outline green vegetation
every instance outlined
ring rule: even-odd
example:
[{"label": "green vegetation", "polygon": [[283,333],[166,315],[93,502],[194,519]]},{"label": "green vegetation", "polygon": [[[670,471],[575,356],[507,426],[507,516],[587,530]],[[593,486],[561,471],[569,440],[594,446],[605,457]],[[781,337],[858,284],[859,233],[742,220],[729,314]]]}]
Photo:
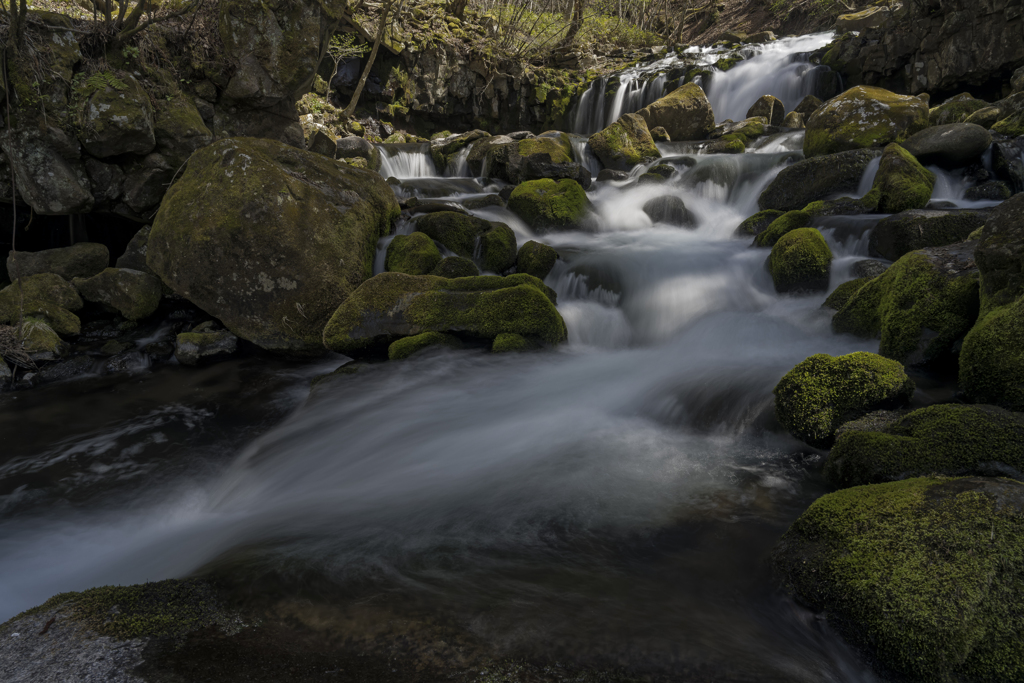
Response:
[{"label": "green vegetation", "polygon": [[870,278],[859,278],[840,284],[827,298],[822,307],[830,308],[837,311],[842,309],[846,304],[866,283],[870,281]]},{"label": "green vegetation", "polygon": [[[812,215],[803,211],[790,211],[777,217],[769,224],[768,228],[756,236],[754,244],[759,247],[772,247],[786,234],[796,229],[810,227],[812,220]],[[761,212],[750,219],[756,218],[768,212]]]},{"label": "green vegetation", "polygon": [[437,267],[442,260],[441,254],[431,238],[422,232],[415,232],[409,235],[397,235],[388,246],[386,254],[385,269],[389,271],[406,273],[412,275],[420,275],[429,273]]},{"label": "green vegetation", "polygon": [[880,194],[878,208],[880,212],[893,214],[912,209],[923,209],[930,200],[936,179],[935,175],[921,165],[913,155],[895,142],[887,146],[883,153],[873,186],[878,189]]},{"label": "green vegetation", "polygon": [[550,179],[538,179],[522,183],[515,188],[508,201],[508,208],[525,221],[532,229],[540,231],[579,229],[592,212],[591,203],[584,190],[575,180],[569,179],[556,180]]},{"label": "green vegetation", "polygon": [[496,336],[492,345],[492,352],[497,353],[522,351],[528,349],[530,345],[527,339],[521,335],[512,333],[501,333]]},{"label": "green vegetation", "polygon": [[451,348],[461,348],[461,341],[453,335],[436,332],[426,332],[421,334],[400,339],[391,344],[388,348],[388,358],[393,361],[405,359],[419,351],[434,346],[443,346]]},{"label": "green vegetation", "polygon": [[829,282],[832,253],[820,232],[813,228],[797,228],[786,233],[775,243],[769,256],[768,265],[776,290],[781,293],[826,290]]},{"label": "green vegetation", "polygon": [[1024,296],[1014,303],[988,312],[966,335],[960,357],[959,386],[972,401],[999,405],[1011,410],[1024,411]]}]

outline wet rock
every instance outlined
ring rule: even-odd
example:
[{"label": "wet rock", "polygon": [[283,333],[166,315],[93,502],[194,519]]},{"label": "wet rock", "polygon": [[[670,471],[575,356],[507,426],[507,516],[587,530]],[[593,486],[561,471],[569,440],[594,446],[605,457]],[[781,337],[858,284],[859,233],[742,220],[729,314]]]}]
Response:
[{"label": "wet rock", "polygon": [[322,327],[341,301],[371,274],[377,240],[389,233],[399,211],[393,192],[377,173],[349,168],[329,159],[267,139],[227,139],[195,152],[181,178],[171,187],[154,220],[147,248],[147,264],[173,291],[224,322],[231,332],[268,350],[303,355],[322,353]]},{"label": "wet rock", "polygon": [[566,327],[554,305],[554,292],[530,275],[518,274],[505,277],[485,276],[447,280],[431,276],[412,276],[396,273],[382,273],[364,283],[339,307],[325,329],[324,339],[329,349],[348,355],[361,353],[383,344],[389,345],[399,338],[430,332],[456,333],[491,339],[504,331],[556,344],[566,340]]},{"label": "wet rock", "polygon": [[647,201],[643,206],[643,210],[654,223],[662,223],[678,227],[695,228],[697,223],[696,218],[686,206],[682,199],[674,195],[664,195]]},{"label": "wet rock", "polygon": [[889,264],[873,259],[863,259],[854,263],[852,267],[852,271],[855,277],[860,278],[874,278],[884,273],[889,268]]},{"label": "wet rock", "polygon": [[869,249],[871,254],[893,261],[912,251],[929,247],[940,247],[964,241],[976,230],[984,225],[989,215],[988,211],[974,210],[937,211],[921,209],[901,212],[881,220],[872,231],[869,240]]},{"label": "wet rock", "polygon": [[922,209],[928,204],[935,184],[935,175],[924,167],[908,152],[900,145],[894,143],[885,147],[871,192],[878,194],[878,211],[882,213],[897,213],[913,209]]},{"label": "wet rock", "polygon": [[1024,337],[1024,297],[1012,303],[986,311],[966,336],[960,356],[959,377],[958,383],[966,398],[973,402],[994,404],[1015,411],[1024,411],[1024,345],[1021,341]]},{"label": "wet rock", "polygon": [[768,260],[768,268],[777,292],[782,293],[793,293],[823,291],[827,290],[829,281],[832,252],[819,231],[813,228],[800,228],[789,232],[782,236],[774,246]]},{"label": "wet rock", "polygon": [[364,159],[369,170],[378,171],[381,165],[380,152],[372,143],[359,136],[349,136],[337,139],[335,158],[345,160]]},{"label": "wet rock", "polygon": [[555,249],[545,244],[530,240],[523,244],[518,251],[516,262],[516,272],[531,275],[543,281],[553,268],[558,258],[558,254]]},{"label": "wet rock", "polygon": [[[505,272],[514,265],[516,257],[516,241],[514,232],[504,223],[492,222],[476,217],[453,212],[442,211],[421,216],[416,219],[416,230],[443,245],[459,256],[473,260],[484,270],[499,273]],[[439,257],[434,267],[441,262]]]},{"label": "wet rock", "polygon": [[534,230],[540,232],[582,229],[586,228],[594,213],[593,207],[583,188],[571,179],[558,180],[544,179],[525,182],[516,187],[509,197],[508,208],[520,217]]},{"label": "wet rock", "polygon": [[993,169],[997,178],[1005,182],[1014,194],[1024,192],[1024,137],[1009,141],[997,141],[993,146]]},{"label": "wet rock", "polygon": [[1003,201],[1011,197],[1012,193],[1008,185],[1002,181],[992,180],[968,189],[964,195],[964,199],[970,201]]},{"label": "wet rock", "polygon": [[50,325],[48,321],[38,318],[25,316],[23,327],[23,350],[37,363],[45,361],[55,361],[67,356],[70,351],[69,345],[62,340]]},{"label": "wet rock", "polygon": [[810,203],[841,193],[852,193],[857,190],[869,163],[880,155],[879,150],[851,150],[800,161],[783,169],[761,194],[758,201],[759,208],[785,211],[802,210]]},{"label": "wet rock", "polygon": [[929,110],[929,119],[931,126],[939,126],[964,122],[969,116],[979,110],[989,106],[988,102],[975,98],[968,93],[962,93],[947,100],[942,104]]},{"label": "wet rock", "polygon": [[[639,164],[648,163],[660,157],[659,153],[650,134],[645,120],[638,114],[625,114],[617,121],[591,137],[589,141],[592,150],[606,168],[624,171],[628,171]],[[686,139],[674,136],[678,139]]]},{"label": "wet rock", "polygon": [[1008,607],[1024,598],[1018,577],[1022,571],[1024,484],[1006,479],[927,477],[841,490],[818,499],[788,530],[771,555],[777,581],[803,604],[822,613],[847,640],[873,654],[880,665],[909,680],[934,681],[946,679],[963,681],[1016,680],[1024,676],[1024,651],[1017,635],[1024,626],[1021,616]]},{"label": "wet rock", "polygon": [[697,140],[706,139],[715,127],[715,119],[711,105],[702,89],[694,83],[687,83],[639,111],[639,115],[645,121],[647,129],[662,127],[673,140]]},{"label": "wet rock", "polygon": [[801,101],[793,110],[793,112],[801,114],[806,118],[808,117],[820,108],[824,104],[821,100],[813,95],[806,95]]},{"label": "wet rock", "polygon": [[436,332],[426,332],[420,334],[400,339],[392,343],[388,348],[388,359],[393,361],[405,359],[419,351],[427,348],[439,346],[450,348],[461,348],[462,342],[453,335]]},{"label": "wet rock", "polygon": [[446,137],[430,141],[430,153],[435,165],[439,172],[444,172],[454,158],[457,153],[467,146],[472,144],[479,140],[491,137],[485,130],[474,130],[467,133]]},{"label": "wet rock", "polygon": [[813,114],[807,121],[807,130],[804,142],[804,153],[807,158],[849,150],[885,146],[892,142],[904,139],[928,126],[928,106],[920,98],[897,95],[884,89],[868,86],[857,86],[830,100]]},{"label": "wet rock", "polygon": [[659,174],[651,173],[645,173],[640,175],[637,181],[637,185],[641,186],[646,185],[656,185],[665,183],[666,179],[665,177]]},{"label": "wet rock", "polygon": [[237,352],[238,338],[227,330],[207,331],[197,328],[200,332],[195,330],[187,333],[181,333],[176,336],[174,355],[178,362],[183,365],[192,366],[224,360]]},{"label": "wet rock", "polygon": [[764,117],[770,125],[777,126],[782,126],[786,115],[784,104],[777,98],[771,95],[764,95],[757,100],[750,108],[746,114],[746,118],[757,117]]},{"label": "wet rock", "polygon": [[81,242],[68,247],[51,249],[35,252],[18,251],[10,253],[7,259],[7,271],[23,278],[42,273],[53,273],[68,281],[77,277],[90,277],[103,271],[109,264],[109,252],[105,246],[99,243]]},{"label": "wet rock", "polygon": [[803,114],[794,111],[787,114],[784,119],[782,125],[787,128],[800,129],[805,128],[805,118]]},{"label": "wet rock", "polygon": [[162,290],[160,281],[152,275],[136,270],[117,268],[107,268],[101,273],[90,278],[76,278],[73,283],[85,300],[102,305],[105,309],[116,312],[129,320],[140,320],[153,314],[159,306]]},{"label": "wet rock", "polygon": [[45,365],[35,375],[33,385],[44,383],[63,381],[94,372],[94,361],[87,356],[77,356],[68,360]]},{"label": "wet rock", "polygon": [[671,141],[671,137],[663,126],[657,126],[649,130],[650,131],[652,138],[656,142],[666,142]]},{"label": "wet rock", "polygon": [[114,356],[134,349],[136,346],[134,342],[116,339],[112,339],[103,344],[99,350],[100,353],[105,356]]},{"label": "wet rock", "polygon": [[524,351],[533,347],[529,340],[521,335],[512,333],[501,333],[495,337],[491,349],[492,353],[502,353]]},{"label": "wet rock", "polygon": [[16,325],[23,315],[38,320],[54,330],[57,334],[76,335],[81,332],[81,320],[72,312],[81,310],[83,303],[78,293],[72,285],[58,275],[51,273],[41,273],[33,276],[26,277],[0,291],[0,324]]},{"label": "wet rock", "polygon": [[737,228],[734,234],[737,237],[757,236],[766,230],[773,221],[783,215],[783,211],[771,209],[763,210],[744,220]]},{"label": "wet rock", "polygon": [[175,171],[187,161],[193,152],[212,143],[214,138],[193,101],[185,95],[180,94],[169,98],[156,99],[154,119],[154,132],[156,143],[156,150]]},{"label": "wet rock", "polygon": [[936,165],[949,170],[964,167],[976,162],[992,143],[992,138],[988,131],[978,125],[966,123],[952,123],[952,124],[932,126],[916,133],[901,143],[902,147],[915,156],[921,164]]},{"label": "wet rock", "polygon": [[480,275],[480,270],[471,259],[455,256],[457,257],[446,257],[438,264],[430,274],[444,278],[453,278],[470,277]]},{"label": "wet rock", "polygon": [[127,154],[145,155],[153,151],[156,145],[153,117],[153,108],[149,97],[135,77],[124,71],[94,73],[80,82],[75,89],[76,99],[79,103],[78,118],[79,139],[85,149],[93,156],[100,159]]},{"label": "wet rock", "polygon": [[983,313],[1012,303],[1024,293],[1024,195],[1018,194],[993,209],[982,233],[975,255],[981,275],[981,292]]},{"label": "wet rock", "polygon": [[108,359],[104,366],[106,373],[114,373],[135,372],[147,368],[149,364],[148,357],[136,350],[132,350],[123,352]]},{"label": "wet rock", "polygon": [[870,279],[862,277],[841,284],[828,296],[822,306],[837,311],[842,309],[853,295],[857,293]]},{"label": "wet rock", "polygon": [[774,389],[776,414],[781,424],[796,438],[814,447],[827,448],[832,445],[837,430],[845,423],[877,410],[900,408],[908,403],[916,386],[907,376],[902,365],[895,361],[867,352],[857,352],[835,357],[824,354],[813,355],[798,364],[786,374]]},{"label": "wet rock", "polygon": [[175,348],[175,344],[168,341],[157,341],[145,345],[142,350],[147,355],[154,359],[160,361],[169,359],[174,354]]},{"label": "wet rock", "polygon": [[610,181],[624,181],[629,180],[630,176],[628,172],[611,169],[602,169],[598,174],[596,178],[597,181],[605,182]]},{"label": "wet rock", "polygon": [[789,211],[773,220],[768,227],[756,235],[753,245],[759,247],[771,248],[786,234],[797,229],[810,227],[814,216],[804,211]]},{"label": "wet rock", "polygon": [[388,246],[386,254],[385,269],[394,272],[400,272],[412,275],[420,275],[429,273],[438,266],[442,259],[441,254],[431,238],[421,232],[415,232],[409,235],[397,235]]}]

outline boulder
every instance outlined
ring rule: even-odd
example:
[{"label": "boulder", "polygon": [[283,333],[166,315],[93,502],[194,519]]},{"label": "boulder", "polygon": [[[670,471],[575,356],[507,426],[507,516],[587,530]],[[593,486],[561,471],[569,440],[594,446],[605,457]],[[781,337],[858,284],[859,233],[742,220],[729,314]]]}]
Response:
[{"label": "boulder", "polygon": [[923,209],[930,200],[936,179],[934,173],[926,169],[908,152],[900,145],[893,143],[885,147],[873,185],[872,190],[878,193],[878,211],[882,213],[896,213],[913,209]]},{"label": "boulder", "polygon": [[917,97],[901,96],[880,88],[868,86],[857,86],[830,100],[807,119],[807,130],[803,146],[805,157],[811,157],[854,149],[880,147],[903,140],[928,126],[928,108],[926,103]]},{"label": "boulder", "polygon": [[1014,302],[1024,293],[1024,194],[1018,194],[993,209],[980,236],[975,255],[981,279],[981,300],[983,313]]},{"label": "boulder", "polygon": [[439,138],[430,141],[430,154],[438,171],[444,173],[456,155],[467,146],[471,145],[479,140],[491,137],[485,130],[474,130],[466,133]]},{"label": "boulder", "polygon": [[640,175],[637,181],[637,185],[663,184],[666,180],[666,178],[659,174],[647,172]]},{"label": "boulder", "polygon": [[314,153],[333,159],[337,157],[337,141],[334,135],[324,130],[315,130],[307,141],[307,150]]},{"label": "boulder", "polygon": [[978,316],[978,291],[977,270],[972,257],[974,243],[968,242],[945,247],[928,248],[906,254],[882,274],[864,285],[832,319],[834,332],[852,334],[865,338],[881,338],[879,354],[910,365],[943,361],[956,352],[960,342],[971,328]]},{"label": "boulder", "polygon": [[773,247],[768,259],[768,266],[776,291],[780,293],[794,293],[824,291],[828,288],[831,262],[833,257],[831,250],[819,231],[813,228],[800,228],[784,234]]},{"label": "boulder", "polygon": [[491,222],[477,217],[449,211],[442,211],[422,215],[416,219],[416,230],[444,246],[459,256],[474,260],[481,269],[497,273],[505,272],[515,264],[516,256],[516,240],[514,232],[505,223]]},{"label": "boulder", "polygon": [[776,414],[781,424],[796,438],[814,447],[827,448],[832,445],[837,430],[845,423],[877,410],[898,408],[908,404],[915,387],[900,363],[868,352],[856,352],[841,356],[815,354],[796,365],[774,388]]},{"label": "boulder", "polygon": [[481,338],[492,339],[502,332],[514,333],[555,344],[566,340],[566,327],[554,304],[554,292],[533,276],[520,274],[505,277],[483,276],[447,280],[432,276],[413,276],[397,273],[381,273],[362,284],[335,312],[324,331],[324,341],[329,349],[348,355],[354,355],[384,344],[389,345],[399,338],[430,332],[456,333]]},{"label": "boulder", "polygon": [[142,214],[157,206],[162,199],[170,182],[178,169],[172,168],[167,160],[161,155],[155,152],[148,155],[139,161],[132,162],[127,169],[127,176],[125,181],[123,199],[126,206],[136,213],[140,220]]},{"label": "boulder", "polygon": [[48,320],[26,316],[23,322],[23,330],[22,349],[34,362],[55,361],[65,357],[70,350],[69,345],[61,339],[57,333],[50,325]]},{"label": "boulder", "polygon": [[760,195],[758,202],[759,208],[785,211],[803,210],[810,203],[841,193],[852,193],[856,191],[870,162],[879,156],[881,152],[873,150],[852,150],[803,160],[784,168]]},{"label": "boulder", "polygon": [[441,253],[430,237],[422,232],[414,232],[409,235],[397,235],[387,247],[385,265],[387,271],[404,273],[412,275],[421,275],[430,273],[439,265],[442,259]]},{"label": "boulder", "polygon": [[978,161],[992,143],[992,138],[988,131],[978,125],[966,123],[954,123],[932,126],[916,133],[901,143],[902,147],[915,156],[920,163],[926,165],[936,165],[950,170],[964,167]]},{"label": "boulder", "polygon": [[1017,68],[1011,77],[1011,89],[1013,93],[1019,93],[1024,92],[1024,67]]},{"label": "boulder", "polygon": [[770,209],[760,211],[746,219],[739,225],[733,235],[739,237],[757,236],[766,230],[772,223],[776,219],[783,215],[784,211]]},{"label": "boulder", "polygon": [[782,124],[785,128],[800,129],[805,128],[805,115],[794,111],[786,114]]},{"label": "boulder", "polygon": [[594,212],[592,204],[581,186],[571,179],[554,180],[550,179],[543,179],[524,182],[516,187],[509,197],[508,208],[525,221],[531,229],[541,233],[549,231],[560,231],[586,228]]},{"label": "boulder", "polygon": [[526,350],[533,346],[528,339],[519,334],[511,333],[501,333],[495,337],[491,349],[492,353],[516,352]]},{"label": "boulder", "polygon": [[974,113],[989,106],[988,102],[975,98],[968,93],[962,93],[947,100],[941,105],[930,109],[929,114],[929,121],[932,126],[938,126],[961,123],[965,121]]},{"label": "boulder", "polygon": [[964,199],[968,201],[996,201],[1000,202],[1010,198],[1013,193],[1007,183],[996,180],[991,180],[966,190],[964,194]]},{"label": "boulder", "polygon": [[1013,95],[997,103],[1000,109],[997,122],[991,125],[991,131],[1009,137],[1017,137],[1024,136],[1024,91]]},{"label": "boulder", "polygon": [[274,140],[244,138],[222,140],[196,152],[179,180],[171,186],[155,217],[147,248],[147,265],[175,292],[222,321],[233,334],[268,350],[304,355],[321,353],[323,326],[340,303],[371,274],[378,240],[389,232],[400,211],[393,192],[377,173],[352,168]]},{"label": "boulder", "polygon": [[379,149],[367,140],[358,136],[337,138],[335,158],[347,160],[364,159],[369,170],[376,171],[380,169],[381,161]]},{"label": "boulder", "polygon": [[508,149],[509,157],[507,163],[509,182],[517,184],[525,181],[546,178],[555,179],[570,178],[576,180],[586,190],[592,181],[590,171],[574,161],[572,148],[568,134],[558,132],[549,132],[536,137],[519,141]]},{"label": "boulder", "polygon": [[624,181],[629,180],[630,176],[628,172],[605,168],[598,173],[596,180],[601,182],[616,181]]},{"label": "boulder", "polygon": [[889,264],[873,259],[862,259],[854,263],[852,267],[852,272],[855,277],[872,279],[884,273],[889,268]]},{"label": "boulder", "polygon": [[144,272],[123,268],[108,268],[91,278],[76,278],[73,283],[84,300],[102,305],[106,309],[118,313],[129,320],[140,320],[153,314],[159,306],[162,290],[160,279]]},{"label": "boulder", "polygon": [[462,346],[462,342],[454,335],[437,332],[427,332],[416,335],[402,338],[389,345],[388,350],[388,359],[393,361],[405,359],[417,352],[429,347],[440,346],[451,348],[458,348]]},{"label": "boulder", "polygon": [[775,34],[771,31],[761,31],[748,36],[744,41],[746,43],[752,43],[756,44],[763,43],[772,42],[776,40]]},{"label": "boulder", "polygon": [[68,281],[76,277],[90,277],[103,271],[109,264],[109,253],[107,247],[99,243],[81,242],[68,247],[49,249],[37,252],[15,251],[10,252],[7,261],[7,270],[11,277],[27,277],[41,273],[53,273]]},{"label": "boulder", "polygon": [[771,248],[786,234],[797,229],[810,227],[813,219],[812,215],[803,211],[790,211],[779,216],[763,231],[756,235],[753,246]]},{"label": "boulder", "polygon": [[818,98],[813,95],[806,95],[793,110],[793,112],[801,114],[805,117],[805,119],[809,117],[823,105],[823,102]]},{"label": "boulder", "polygon": [[650,131],[652,138],[655,142],[667,142],[671,141],[671,137],[663,126],[657,126],[649,130]]},{"label": "boulder", "polygon": [[876,6],[852,13],[839,15],[835,23],[835,29],[838,35],[853,31],[862,32],[869,29],[885,28],[892,24],[892,14],[888,7]]},{"label": "boulder", "polygon": [[[129,269],[139,271],[146,273],[153,274],[146,262],[147,249],[149,237],[152,228],[149,224],[141,228],[132,238],[127,246],[124,254],[116,260],[115,267],[121,269]],[[87,275],[83,275],[80,277],[87,277]]]},{"label": "boulder", "polygon": [[154,123],[154,132],[156,143],[156,151],[176,170],[187,161],[193,152],[212,143],[213,136],[192,100],[180,94],[169,99],[158,99],[155,106]]},{"label": "boulder", "polygon": [[479,269],[471,259],[455,256],[457,257],[445,257],[430,274],[444,278],[452,278],[471,277],[480,275]]},{"label": "boulder", "polygon": [[625,114],[614,123],[590,137],[589,143],[594,153],[605,167],[627,172],[637,165],[651,162],[660,156],[643,118],[638,114]]},{"label": "boulder", "polygon": [[646,123],[647,128],[663,127],[672,140],[699,140],[706,139],[715,127],[715,120],[711,105],[701,87],[691,82],[682,86],[639,111],[639,115]]},{"label": "boulder", "polygon": [[100,159],[127,154],[145,155],[153,151],[156,145],[153,108],[148,94],[131,74],[123,71],[94,73],[79,82],[75,89],[76,100],[79,104],[77,124],[79,142],[93,156]]},{"label": "boulder", "polygon": [[1024,411],[1024,296],[1011,304],[993,309],[983,315],[965,337],[960,355],[958,384],[967,399],[976,403],[994,404],[1018,412]]},{"label": "boulder", "polygon": [[517,253],[516,268],[517,272],[531,275],[541,280],[547,277],[558,259],[558,254],[555,249],[545,244],[530,240],[523,244]]},{"label": "boulder", "polygon": [[1001,476],[1024,479],[1024,415],[1007,411],[993,406],[935,405],[910,413],[879,431],[850,430],[839,434],[825,464],[824,473],[826,481],[833,489],[892,481],[928,475],[962,476],[966,475]]},{"label": "boulder", "polygon": [[771,95],[762,95],[750,108],[746,114],[746,118],[759,117],[763,117],[767,119],[767,123],[774,126],[782,126],[786,115],[785,107],[781,100]]},{"label": "boulder", "polygon": [[905,680],[926,681],[1007,681],[1024,679],[1024,645],[1019,635],[1024,626],[1024,618],[1016,607],[1024,598],[1020,577],[1024,570],[1024,485],[1007,479],[929,477],[846,489],[819,498],[789,529],[771,554],[776,580],[802,604],[825,615],[830,625],[852,643],[872,653],[881,666]]},{"label": "boulder", "polygon": [[177,334],[175,343],[174,356],[181,365],[194,366],[220,361],[234,354],[237,350],[238,338],[226,330],[209,330],[199,327],[190,332]]},{"label": "boulder", "polygon": [[966,210],[944,211],[916,209],[898,213],[881,220],[871,232],[869,239],[869,250],[872,255],[895,261],[909,252],[928,247],[936,247],[949,245],[966,240],[970,234],[984,225],[989,213],[982,210]]},{"label": "boulder", "polygon": [[837,311],[842,309],[853,295],[857,293],[871,278],[861,277],[841,284],[828,296],[822,306]]},{"label": "boulder", "polygon": [[472,145],[467,161],[470,171],[475,176],[485,176],[501,177],[505,173],[504,169],[507,164],[508,150],[517,142],[510,137],[502,135],[479,138]]},{"label": "boulder", "polygon": [[655,223],[662,223],[678,227],[696,228],[697,224],[696,217],[686,206],[683,200],[675,195],[665,195],[649,199],[642,207],[645,214]]},{"label": "boulder", "polygon": [[21,318],[23,311],[25,318],[30,317],[47,325],[60,335],[76,335],[80,333],[81,323],[79,319],[73,312],[82,309],[83,303],[76,289],[60,276],[53,273],[42,273],[22,278],[19,283],[11,284],[0,291],[0,324],[16,325]]},{"label": "boulder", "polygon": [[44,132],[36,128],[28,130],[13,130],[9,128],[0,136],[0,146],[13,170],[20,196],[36,213],[43,215],[65,215],[89,212],[93,208],[94,200],[89,179],[82,164],[78,160],[80,150],[77,142],[70,143],[63,134],[51,128]]},{"label": "boulder", "polygon": [[978,125],[984,128],[988,129],[995,125],[1003,116],[1003,111],[999,106],[989,105],[975,111],[966,118],[964,122]]}]

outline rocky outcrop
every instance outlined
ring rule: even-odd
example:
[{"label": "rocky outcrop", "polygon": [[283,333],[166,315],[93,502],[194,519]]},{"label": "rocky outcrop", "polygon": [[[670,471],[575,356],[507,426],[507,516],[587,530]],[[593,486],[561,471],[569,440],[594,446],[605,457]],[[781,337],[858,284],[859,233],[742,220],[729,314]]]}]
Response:
[{"label": "rocky outcrop", "polygon": [[649,132],[647,124],[639,114],[625,114],[608,127],[593,135],[589,140],[592,150],[606,168],[623,171],[628,171],[642,163],[648,163],[660,157],[659,153]]},{"label": "rocky outcrop", "polygon": [[811,115],[807,122],[803,149],[805,156],[810,157],[855,149],[883,147],[892,142],[899,142],[929,126],[929,110],[926,102],[919,98],[902,96],[877,87],[857,86],[830,100]]},{"label": "rocky outcrop", "polygon": [[715,128],[715,118],[710,104],[702,88],[694,83],[688,83],[637,112],[646,123],[648,129],[659,127],[663,128],[672,140],[705,140]]}]

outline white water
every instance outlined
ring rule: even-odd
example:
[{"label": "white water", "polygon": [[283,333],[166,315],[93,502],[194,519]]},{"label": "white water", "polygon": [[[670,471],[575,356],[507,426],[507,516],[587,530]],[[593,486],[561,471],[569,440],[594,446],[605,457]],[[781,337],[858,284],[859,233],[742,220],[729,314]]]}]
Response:
[{"label": "white water", "polygon": [[430,148],[429,143],[405,143],[401,144],[382,144],[376,145],[381,152],[381,167],[379,171],[380,175],[385,178],[394,177],[400,179],[432,177],[437,177],[438,173],[430,154]]}]

